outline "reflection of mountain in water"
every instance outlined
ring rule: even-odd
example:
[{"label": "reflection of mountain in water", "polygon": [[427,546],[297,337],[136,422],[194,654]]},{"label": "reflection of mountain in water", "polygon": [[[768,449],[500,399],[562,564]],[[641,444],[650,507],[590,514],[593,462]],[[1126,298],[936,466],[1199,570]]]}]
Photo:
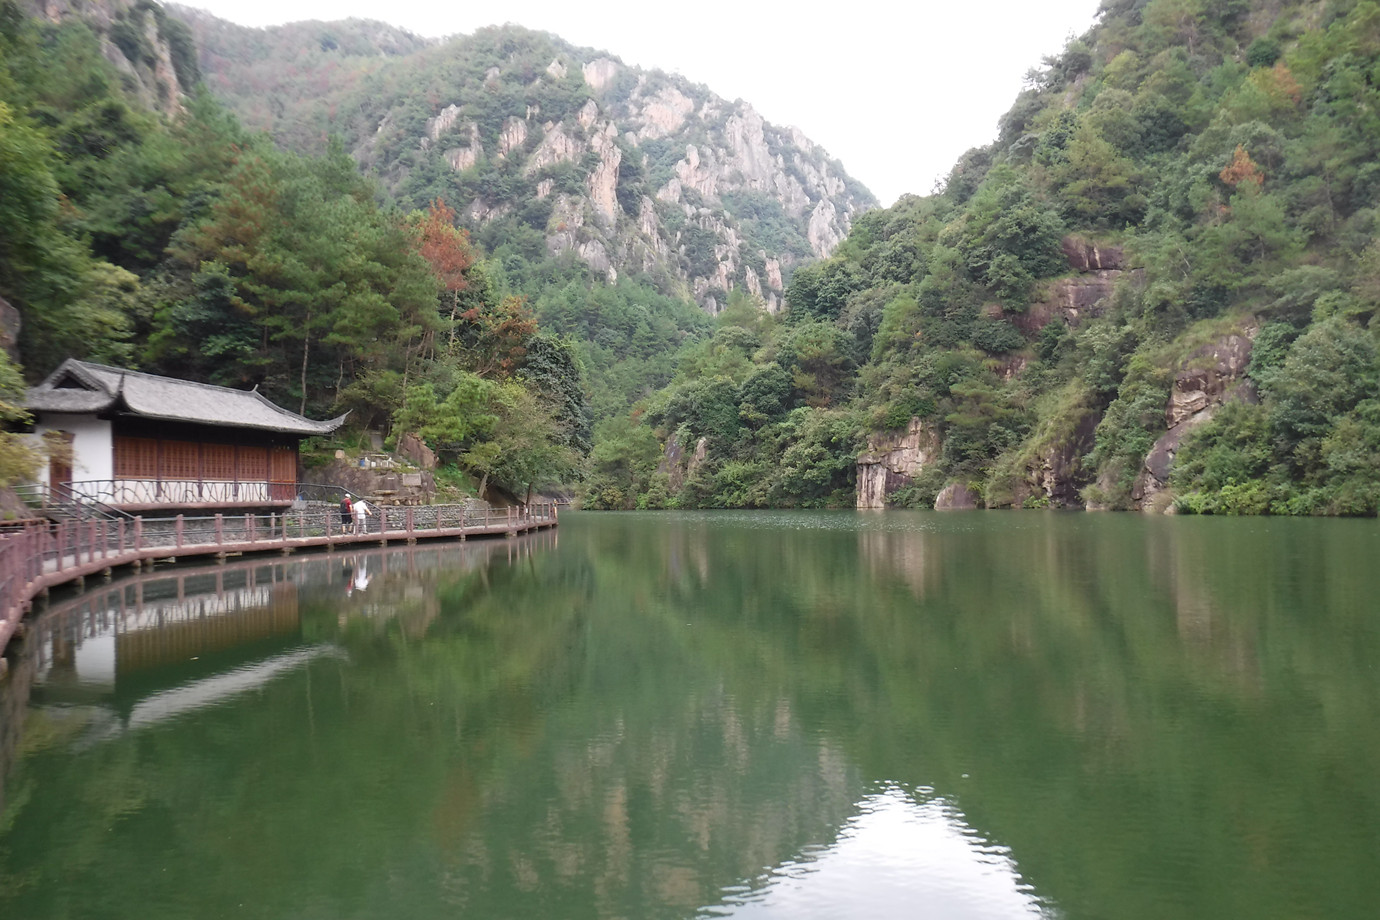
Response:
[{"label": "reflection of mountain in water", "polygon": [[[907,907],[962,917],[1026,917],[1055,902],[1066,916],[1367,916],[1377,897],[1376,800],[1379,621],[1374,616],[1376,531],[1332,522],[1169,521],[1048,515],[737,515],[569,516],[556,543],[513,541],[444,558],[430,550],[317,558],[257,570],[252,592],[209,605],[208,616],[262,616],[242,646],[167,644],[138,658],[115,655],[114,691],[94,666],[62,681],[45,671],[13,782],[18,806],[0,840],[0,916],[96,915],[125,912],[276,917],[656,917],[907,916]],[[100,705],[123,729],[77,748],[88,723],[66,725],[62,717]],[[267,612],[280,595],[296,597],[295,627]],[[75,622],[111,616],[111,602]],[[149,887],[147,864],[168,867]]]}]

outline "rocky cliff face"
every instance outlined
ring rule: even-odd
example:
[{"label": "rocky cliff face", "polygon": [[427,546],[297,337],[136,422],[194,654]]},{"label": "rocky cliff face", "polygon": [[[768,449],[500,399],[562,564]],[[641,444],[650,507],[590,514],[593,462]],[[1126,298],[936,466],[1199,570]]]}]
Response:
[{"label": "rocky cliff face", "polygon": [[[1031,336],[1056,319],[1072,327],[1106,312],[1117,285],[1125,278],[1139,279],[1141,270],[1128,267],[1122,247],[1100,245],[1076,235],[1061,241],[1071,274],[1047,283],[1040,296],[1025,313],[1005,312],[995,306],[993,316],[1003,316]],[[1082,461],[1093,446],[1100,413],[1088,407],[1069,416],[1063,429],[1047,432],[1024,466],[999,490],[1002,494],[988,496],[989,507],[1023,507],[1031,504],[1059,508],[1083,508],[1082,489],[1092,480]],[[891,494],[910,483],[926,465],[938,457],[941,446],[939,434],[915,419],[904,435],[875,435],[857,465],[857,508],[885,508]],[[951,484],[940,495],[935,508],[955,509],[981,506],[983,499],[961,484]],[[1019,376],[1028,364],[1029,358],[1017,354],[1000,361],[1000,373],[1007,378]]]},{"label": "rocky cliff face", "polygon": [[1217,408],[1230,400],[1259,401],[1253,381],[1244,376],[1249,365],[1257,326],[1253,325],[1196,350],[1184,360],[1176,374],[1165,412],[1166,432],[1158,439],[1147,456],[1131,493],[1137,510],[1168,511],[1167,489],[1175,458],[1184,436],[1210,419]]},{"label": "rocky cliff face", "polygon": [[[1101,415],[1090,408],[1084,408],[1063,419],[1066,426],[1061,430],[1050,432],[1021,471],[1021,478],[1014,485],[1009,504],[1013,507],[1045,507],[1061,509],[1083,508],[1082,489],[1094,479],[1084,465],[1084,457],[1094,448],[1096,431]],[[996,505],[989,501],[989,508]]]},{"label": "rocky cliff face", "polygon": [[[729,102],[678,76],[632,68],[609,56],[570,46],[550,36],[509,26],[381,60],[380,56],[348,58],[349,66],[376,72],[377,84],[392,87],[381,98],[332,87],[326,77],[345,62],[338,52],[321,52],[303,31],[292,84],[277,77],[274,91],[298,122],[322,123],[345,136],[361,166],[378,176],[406,207],[424,207],[432,197],[445,197],[475,232],[508,220],[541,233],[547,253],[573,256],[610,281],[626,274],[642,275],[670,294],[691,297],[710,313],[718,312],[735,289],[760,296],[768,311],[782,309],[784,284],[795,264],[830,254],[875,199],[820,148],[794,129],[774,127],[744,101]],[[267,127],[292,147],[311,144],[291,138],[286,120],[265,109],[242,72],[255,64],[236,61],[229,51],[246,43],[229,24],[199,14],[191,20],[200,42],[208,83],[249,125]],[[304,98],[301,84],[326,86],[319,98]],[[257,30],[266,42],[286,40],[277,30]]]},{"label": "rocky cliff face", "polygon": [[139,0],[25,0],[21,4],[30,14],[54,23],[70,19],[80,19],[96,34],[104,57],[129,78],[126,88],[149,108],[171,116],[184,112],[183,100],[199,77],[192,37],[185,26],[167,14],[161,6]]},{"label": "rocky cliff face", "polygon": [[1009,314],[1010,321],[1027,334],[1035,334],[1048,323],[1057,319],[1072,327],[1087,319],[1101,315],[1106,309],[1120,279],[1129,272],[1133,278],[1139,277],[1140,271],[1126,268],[1124,250],[1118,246],[1100,246],[1077,236],[1068,236],[1061,243],[1072,274],[1046,283],[1036,301],[1023,313]]},{"label": "rocky cliff face", "polygon": [[857,460],[856,508],[861,509],[882,509],[887,507],[889,496],[913,481],[925,467],[937,459],[941,445],[937,433],[919,418],[912,418],[905,432],[878,435],[869,440],[868,448]]}]

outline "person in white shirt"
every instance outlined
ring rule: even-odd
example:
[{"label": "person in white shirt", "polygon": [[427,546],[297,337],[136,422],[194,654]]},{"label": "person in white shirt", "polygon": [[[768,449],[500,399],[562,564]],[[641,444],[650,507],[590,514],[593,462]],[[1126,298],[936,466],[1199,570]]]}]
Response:
[{"label": "person in white shirt", "polygon": [[366,533],[368,528],[367,517],[373,513],[363,498],[358,498],[353,503],[353,511],[355,518],[355,526],[354,533],[358,535]]}]

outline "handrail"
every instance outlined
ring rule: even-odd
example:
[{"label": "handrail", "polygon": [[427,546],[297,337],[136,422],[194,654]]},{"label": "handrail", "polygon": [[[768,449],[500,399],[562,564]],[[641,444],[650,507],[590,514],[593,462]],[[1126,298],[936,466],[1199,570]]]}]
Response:
[{"label": "handrail", "polygon": [[347,495],[354,495],[342,486],[332,484],[310,483],[297,483],[295,489],[297,499],[305,501],[317,501],[331,503],[338,503]]},{"label": "handrail", "polygon": [[157,478],[123,478],[117,479],[73,481],[62,486],[61,490],[83,500],[111,505],[150,506],[164,505],[179,506],[202,504],[241,504],[248,505],[292,502],[297,496],[297,484],[293,482],[273,482],[266,479],[235,480]]},{"label": "handrail", "polygon": [[13,490],[27,506],[46,511],[55,511],[65,516],[83,520],[96,519],[118,519],[133,520],[133,516],[123,510],[109,506],[103,502],[67,486],[53,487],[35,483],[16,485]]},{"label": "handrail", "polygon": [[260,505],[289,504],[296,501],[318,501],[337,504],[346,494],[353,497],[357,494],[340,485],[321,483],[289,482],[273,482],[265,479],[251,480],[180,479],[172,478],[143,479],[74,480],[56,489],[37,484],[19,487],[33,493],[49,494],[51,503],[57,504],[56,495],[70,495],[73,499],[87,504],[113,506],[127,505],[144,507],[162,505],[181,507],[192,505]]},{"label": "handrail", "polygon": [[137,516],[27,524],[9,535],[0,535],[0,652],[12,636],[35,595],[48,587],[118,566],[184,556],[260,552],[378,541],[497,535],[509,536],[558,524],[558,509],[552,504],[545,503],[498,510],[457,505],[392,507],[378,505],[360,532],[334,508],[307,504],[290,511],[147,519]]}]

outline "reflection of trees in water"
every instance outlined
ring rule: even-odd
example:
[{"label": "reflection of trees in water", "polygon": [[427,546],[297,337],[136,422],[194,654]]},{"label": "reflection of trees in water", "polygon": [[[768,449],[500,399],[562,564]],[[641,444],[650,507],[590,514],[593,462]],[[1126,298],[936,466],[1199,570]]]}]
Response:
[{"label": "reflection of trees in water", "polygon": [[[377,570],[396,574],[394,593],[419,598],[425,580],[418,575],[442,569],[455,573],[496,558],[511,562],[555,543],[554,531],[519,540],[374,551],[365,553],[312,555],[266,563],[262,557],[235,564],[164,567],[77,592],[65,591],[31,621],[22,652],[14,656],[12,678],[0,687],[0,804],[6,779],[20,751],[27,721],[27,748],[34,751],[81,736],[94,722],[123,722],[146,700],[219,684],[233,691],[235,682],[213,675],[260,667],[276,653],[300,645],[304,638],[299,615],[298,586],[331,585],[337,580],[343,557],[347,566],[372,562]],[[36,701],[63,707],[25,714],[37,682]],[[342,624],[350,617],[349,610],[340,610]]]},{"label": "reflection of trees in water", "polygon": [[4,831],[12,814],[17,813],[20,804],[9,805],[9,801],[17,796],[16,790],[11,789],[7,792],[6,779],[19,756],[23,722],[28,703],[35,665],[31,659],[17,656],[13,659],[9,679],[0,684],[0,834]]},{"label": "reflection of trees in water", "polygon": [[1380,757],[1374,732],[1380,628],[1371,617],[1373,544],[1331,521],[1273,524],[1025,514],[917,518],[928,530],[813,529],[788,532],[700,517],[569,517],[559,550],[502,545],[465,565],[371,556],[369,590],[346,599],[343,566],[297,581],[301,641],[339,645],[349,659],[318,659],[263,686],[251,704],[221,707],[142,738],[120,738],[72,757],[55,743],[30,750],[20,771],[44,780],[9,840],[75,842],[73,847],[0,857],[0,870],[40,880],[0,898],[15,915],[53,913],[45,886],[60,878],[72,910],[140,896],[138,853],[166,858],[169,890],[195,886],[210,913],[230,910],[252,889],[266,914],[313,902],[323,915],[428,916],[461,908],[479,915],[679,915],[718,901],[718,890],[831,839],[874,779],[929,786],[960,809],[981,837],[1009,845],[1022,873],[1072,916],[1165,916],[1156,865],[1174,862],[1183,907],[1217,904],[1225,916],[1244,904],[1266,917],[1305,896],[1343,916],[1350,897],[1373,886],[1374,847],[1310,857],[1320,836],[1353,839],[1380,824],[1369,790]]},{"label": "reflection of trees in water", "polygon": [[[257,688],[253,700],[212,708],[148,735],[115,737],[74,754],[55,735],[26,755],[27,771],[43,775],[43,794],[24,808],[0,865],[7,876],[34,880],[0,897],[12,910],[40,915],[59,899],[81,910],[136,897],[154,902],[182,886],[197,890],[208,912],[232,908],[252,890],[280,905],[326,902],[334,915],[353,915],[370,902],[407,915],[430,914],[446,896],[488,915],[510,915],[525,895],[538,905],[554,897],[624,915],[683,913],[715,900],[720,885],[755,873],[829,834],[847,815],[860,782],[842,755],[804,730],[787,698],[759,694],[733,699],[675,624],[650,613],[645,593],[599,592],[602,573],[582,557],[531,552],[491,556],[471,568],[415,568],[390,581],[381,562],[364,602],[343,621],[340,566],[295,576],[302,640],[338,642],[350,660],[316,659]],[[142,860],[168,866],[151,891],[136,890]],[[222,867],[209,880],[204,866]]]},{"label": "reflection of trees in water", "polygon": [[[868,777],[911,777],[955,798],[984,836],[1010,844],[1025,874],[1073,914],[1156,916],[1167,906],[1154,889],[1163,876],[1133,869],[1174,859],[1196,868],[1179,877],[1185,903],[1222,904],[1225,888],[1269,916],[1285,903],[1322,904],[1335,916],[1362,902],[1354,878],[1377,879],[1373,847],[1322,854],[1309,840],[1366,836],[1380,821],[1368,777],[1380,764],[1380,739],[1371,728],[1380,716],[1380,622],[1374,618],[1376,532],[1371,522],[1166,520],[1135,516],[977,515],[943,519],[887,515],[884,528],[837,538],[827,530],[784,533],[693,522],[672,535],[630,531],[605,538],[620,549],[599,559],[628,559],[622,578],[661,582],[659,593],[713,645],[716,626],[730,689],[763,678],[792,700],[803,723],[827,734]],[[683,557],[709,556],[692,590],[648,548],[661,538]],[[1301,852],[1319,853],[1304,875],[1286,865]]]}]

